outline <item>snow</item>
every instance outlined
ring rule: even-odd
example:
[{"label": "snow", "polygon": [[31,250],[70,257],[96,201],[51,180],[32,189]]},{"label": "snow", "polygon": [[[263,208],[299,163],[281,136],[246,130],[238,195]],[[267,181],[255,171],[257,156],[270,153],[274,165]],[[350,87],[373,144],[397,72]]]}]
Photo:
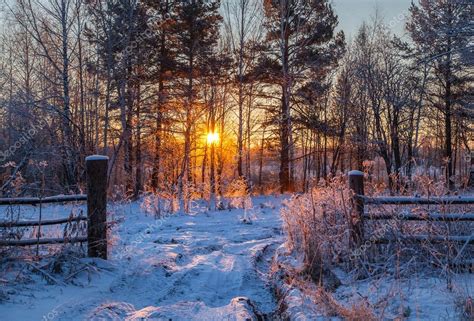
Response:
[{"label": "snow", "polygon": [[87,157],[86,156],[86,161],[96,161],[105,160],[109,160],[109,157],[108,156],[98,155],[92,155]]},{"label": "snow", "polygon": [[[380,277],[361,280],[354,280],[352,275],[346,273],[340,269],[335,268],[333,271],[343,283],[333,292],[328,292],[338,305],[349,310],[359,307],[370,305],[373,309],[377,320],[399,320],[402,314],[407,321],[428,320],[459,320],[466,305],[474,296],[474,274],[470,273],[452,274],[451,279],[452,289],[448,290],[446,276],[442,276],[442,271],[435,273],[418,272],[398,279],[389,274]],[[344,317],[334,317],[332,313],[334,306],[328,306],[326,301],[321,299],[321,289],[301,275],[303,263],[293,252],[288,250],[287,244],[283,244],[276,250],[275,263],[281,268],[272,276],[277,291],[283,296],[283,303],[286,307],[285,315],[286,319],[291,321],[310,320],[344,320]]]},{"label": "snow", "polygon": [[351,176],[364,176],[364,173],[360,171],[356,170],[353,170],[349,172],[348,175]]},{"label": "snow", "polygon": [[274,261],[279,267],[272,276],[276,290],[283,299],[285,310],[283,315],[285,320],[296,321],[319,320],[321,316],[315,309],[315,304],[300,286],[295,281],[299,272],[303,270],[304,266],[302,259],[297,257],[290,251],[288,251],[286,244],[281,244],[276,251]]},{"label": "snow", "polygon": [[[342,320],[325,312],[324,300],[318,299],[320,289],[300,273],[303,269],[303,259],[287,248],[281,226],[280,210],[283,198],[269,197],[252,198],[253,208],[246,211],[239,209],[209,212],[203,202],[194,203],[192,215],[166,213],[160,219],[150,215],[141,202],[109,205],[109,219],[114,222],[110,235],[110,259],[106,261],[98,259],[68,257],[69,262],[63,264],[63,273],[44,275],[31,267],[41,265],[45,262],[29,262],[0,271],[0,320],[24,321],[41,320],[177,320],[256,320],[262,315],[274,321],[274,311],[287,320]],[[459,308],[474,292],[474,274],[453,275],[453,291],[447,291],[445,276],[415,274],[403,279],[395,279],[388,274],[382,278],[354,281],[351,275],[336,269],[334,272],[342,282],[341,286],[330,294],[339,305],[348,309],[368,303],[389,320],[406,313],[406,320],[455,320],[459,315]],[[86,209],[83,204],[72,206],[55,205],[43,207],[43,219],[67,217],[72,211],[76,216]],[[37,219],[38,207],[21,206],[21,220]],[[58,228],[44,227],[44,237],[60,237],[63,231]]]},{"label": "snow", "polygon": [[416,274],[406,278],[397,279],[390,277],[380,279],[359,281],[356,285],[352,284],[341,286],[336,292],[334,296],[348,306],[355,304],[365,297],[372,304],[387,305],[384,313],[384,317],[390,319],[394,319],[397,315],[404,314],[407,321],[424,320],[455,320],[459,319],[459,307],[468,297],[473,295],[474,291],[474,276],[471,274],[455,274],[453,277],[453,288],[450,292],[447,288],[446,278],[439,276],[429,276],[420,274]]},{"label": "snow", "polygon": [[[267,277],[273,252],[283,241],[279,212],[280,200],[272,197],[253,198],[254,207],[246,213],[240,209],[207,212],[205,204],[194,203],[194,215],[167,215],[160,219],[145,214],[139,202],[123,205],[109,206],[110,217],[115,223],[110,238],[112,242],[109,261],[85,258],[72,263],[88,267],[67,280],[67,275],[53,275],[60,283],[51,285],[39,276],[25,282],[18,282],[12,273],[0,274],[6,285],[0,293],[0,314],[2,320],[120,320],[253,320],[256,314],[271,314],[276,308],[276,301]],[[43,209],[44,218],[61,215],[67,216],[70,210],[56,205]],[[2,292],[7,298],[2,301]]]}]

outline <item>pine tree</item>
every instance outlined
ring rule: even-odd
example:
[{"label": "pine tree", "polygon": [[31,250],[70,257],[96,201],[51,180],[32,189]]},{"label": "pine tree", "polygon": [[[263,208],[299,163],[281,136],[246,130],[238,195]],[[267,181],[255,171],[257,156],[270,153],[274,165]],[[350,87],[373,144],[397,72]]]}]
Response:
[{"label": "pine tree", "polygon": [[472,26],[467,22],[472,21],[472,6],[463,1],[453,0],[420,0],[418,5],[412,4],[410,9],[411,17],[407,25],[407,29],[415,47],[414,51],[418,61],[430,67],[434,76],[431,80],[433,91],[429,94],[439,100],[434,104],[444,114],[444,155],[446,162],[446,179],[450,188],[452,188],[454,171],[453,158],[453,119],[459,114],[459,110],[466,101],[468,83],[472,81],[472,75],[468,75],[470,71],[469,59],[464,59],[472,43]]},{"label": "pine tree", "polygon": [[176,23],[174,27],[176,31],[177,51],[176,59],[177,63],[177,73],[179,78],[176,86],[183,108],[183,122],[184,144],[183,159],[180,174],[178,180],[180,199],[184,201],[184,211],[189,212],[188,194],[187,190],[191,182],[191,164],[192,134],[195,123],[199,117],[202,106],[199,95],[199,87],[202,77],[204,77],[208,68],[208,59],[212,54],[214,49],[217,45],[219,37],[219,29],[222,18],[219,13],[219,1],[210,2],[191,0],[189,1],[181,1],[176,10]]},{"label": "pine tree", "polygon": [[151,38],[152,48],[148,56],[150,62],[149,75],[150,81],[156,85],[156,101],[154,102],[153,115],[156,126],[154,130],[154,147],[153,164],[151,182],[151,188],[156,192],[159,188],[159,181],[162,157],[163,125],[170,120],[166,118],[167,110],[171,97],[172,72],[177,69],[176,62],[177,47],[176,38],[178,30],[175,28],[176,22],[176,11],[180,1],[176,0],[170,0],[158,1],[148,0],[143,2],[146,6],[149,19],[148,23],[151,34]]},{"label": "pine tree", "polygon": [[278,120],[280,132],[280,171],[279,175],[281,191],[285,192],[293,189],[293,180],[291,166],[291,157],[293,153],[292,118],[292,105],[296,99],[295,95],[300,90],[309,89],[320,86],[330,68],[341,55],[344,44],[344,37],[342,33],[335,35],[335,29],[338,23],[338,19],[328,1],[312,0],[264,0],[266,21],[268,53],[266,60],[261,63],[267,70],[267,81],[279,87],[280,101],[279,119]]}]

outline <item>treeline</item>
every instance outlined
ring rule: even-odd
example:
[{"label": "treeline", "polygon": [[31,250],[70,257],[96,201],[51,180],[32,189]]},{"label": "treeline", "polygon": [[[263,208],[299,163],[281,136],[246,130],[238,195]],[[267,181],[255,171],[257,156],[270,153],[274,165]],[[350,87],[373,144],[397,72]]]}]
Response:
[{"label": "treeline", "polygon": [[466,170],[466,156],[472,145],[473,132],[472,81],[472,5],[456,1],[423,1],[411,7],[407,25],[408,39],[399,39],[379,20],[364,25],[350,43],[337,29],[338,19],[329,1],[313,0],[237,0],[209,1],[187,0],[19,0],[7,4],[3,15],[4,27],[1,36],[0,76],[1,150],[0,188],[3,195],[37,194],[78,191],[85,185],[84,157],[90,153],[110,156],[109,181],[111,192],[136,198],[143,192],[162,193],[181,200],[185,211],[194,197],[212,198],[223,193],[234,179],[244,180],[249,187],[290,191],[306,189],[312,181],[355,168],[368,169],[374,160],[381,159],[392,191],[409,181],[419,165],[439,167],[450,188],[461,181]]}]

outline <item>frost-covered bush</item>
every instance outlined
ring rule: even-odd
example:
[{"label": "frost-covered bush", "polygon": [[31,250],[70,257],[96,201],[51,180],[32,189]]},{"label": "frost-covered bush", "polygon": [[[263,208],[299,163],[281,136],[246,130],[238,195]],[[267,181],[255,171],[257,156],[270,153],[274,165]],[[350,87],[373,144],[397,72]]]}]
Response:
[{"label": "frost-covered bush", "polygon": [[157,194],[149,193],[144,196],[140,205],[141,209],[147,214],[152,215],[156,218],[161,218],[167,213],[173,213],[177,211],[179,204],[174,196],[166,193],[161,193]]},{"label": "frost-covered bush", "polygon": [[229,200],[229,208],[236,208],[249,209],[253,206],[247,180],[244,178],[239,178],[232,181],[228,186],[225,191],[225,195]]},{"label": "frost-covered bush", "polygon": [[304,262],[306,267],[312,270],[323,268],[322,264],[329,265],[340,262],[342,258],[349,256],[349,244],[348,221],[350,210],[347,206],[350,195],[350,190],[346,187],[347,183],[340,178],[335,178],[329,182],[328,187],[317,187],[305,194],[295,196],[285,203],[285,207],[282,210],[282,216],[284,220],[284,227],[288,236],[288,244],[290,248],[300,254],[304,254]]},{"label": "frost-covered bush", "polygon": [[[334,178],[326,184],[321,184],[304,194],[295,196],[286,203],[286,207],[281,210],[288,239],[287,245],[297,256],[304,259],[305,268],[309,270],[314,277],[336,265],[355,272],[359,277],[376,275],[381,273],[406,274],[421,270],[434,272],[441,271],[448,276],[453,271],[463,271],[468,268],[465,262],[472,262],[473,248],[468,243],[455,241],[461,237],[467,240],[472,233],[474,223],[461,221],[435,221],[427,219],[432,215],[469,214],[469,206],[448,204],[430,205],[365,205],[365,215],[375,218],[381,215],[392,219],[364,219],[362,224],[364,239],[360,244],[350,244],[350,223],[352,209],[350,200],[352,192],[347,188],[347,178]],[[447,195],[446,187],[423,176],[414,176],[414,186],[399,192],[405,195],[431,197]],[[376,185],[366,182],[366,195],[385,195],[389,192]],[[420,217],[417,221],[403,219],[405,215],[414,215]],[[318,268],[320,272],[314,273]]]}]

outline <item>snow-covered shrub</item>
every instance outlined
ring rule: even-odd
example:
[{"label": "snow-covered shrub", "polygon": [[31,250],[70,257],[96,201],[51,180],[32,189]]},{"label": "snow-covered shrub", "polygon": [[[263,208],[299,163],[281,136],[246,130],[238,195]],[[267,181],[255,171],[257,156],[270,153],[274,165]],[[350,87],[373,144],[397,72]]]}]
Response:
[{"label": "snow-covered shrub", "polygon": [[[19,206],[9,205],[11,206],[4,207],[1,215],[0,216],[0,220],[12,222],[15,222],[19,220],[21,215],[21,207]],[[26,229],[25,228],[11,227],[0,228],[0,240],[17,239],[21,239],[23,236]]]},{"label": "snow-covered shrub", "polygon": [[124,184],[120,185],[114,185],[112,186],[112,190],[110,196],[110,200],[114,202],[118,202],[129,203],[130,201],[129,197],[126,195],[130,195],[129,194]]},{"label": "snow-covered shrub", "polygon": [[[469,206],[445,204],[425,206],[415,205],[367,205],[364,212],[369,216],[387,216],[393,219],[379,220],[365,219],[363,223],[364,241],[356,248],[349,248],[349,220],[351,209],[350,197],[352,192],[347,188],[347,178],[334,178],[328,182],[327,187],[316,187],[306,194],[294,196],[282,210],[289,247],[304,259],[305,266],[314,275],[314,269],[325,269],[340,262],[349,263],[340,266],[359,270],[358,276],[369,276],[381,273],[401,273],[408,274],[416,270],[423,269],[427,271],[435,268],[448,276],[454,271],[466,268],[460,263],[470,260],[473,254],[473,247],[463,242],[457,242],[453,237],[469,237],[472,233],[474,223],[468,222],[422,220],[432,214],[443,215],[469,213]],[[446,195],[447,191],[445,187],[425,176],[417,176],[413,188],[402,191],[405,195],[432,197]],[[366,182],[366,195],[386,195],[388,192],[377,185]],[[404,219],[404,215],[416,215],[422,219],[415,221]],[[403,266],[397,272],[397,266]]]},{"label": "snow-covered shrub", "polygon": [[466,297],[461,303],[461,314],[464,320],[474,320],[474,300],[470,297]]},{"label": "snow-covered shrub", "polygon": [[345,306],[338,301],[333,295],[332,293],[327,291],[323,288],[318,288],[313,295],[315,301],[317,305],[323,309],[326,315],[336,317],[341,317],[345,320],[352,321],[358,321],[362,320],[367,321],[373,321],[380,320],[380,318],[377,318],[374,312],[373,308],[366,298],[361,298],[357,303],[350,306]]},{"label": "snow-covered shrub", "polygon": [[435,180],[427,175],[420,175],[418,174],[413,176],[412,181],[412,186],[408,193],[427,197],[434,196],[441,196],[445,195],[449,192],[446,187],[446,184],[444,180]]},{"label": "snow-covered shrub", "polygon": [[140,205],[141,209],[147,214],[152,215],[156,218],[161,218],[167,213],[174,213],[176,210],[176,206],[180,205],[176,203],[175,199],[173,196],[166,193],[160,193],[156,194],[151,193],[144,195],[144,196]]},{"label": "snow-covered shrub", "polygon": [[305,267],[311,271],[322,269],[322,264],[329,265],[340,262],[342,258],[350,256],[348,225],[349,209],[347,205],[350,196],[350,192],[345,181],[340,178],[333,178],[326,188],[314,188],[309,192],[305,194],[295,196],[285,203],[285,207],[282,210],[282,216],[284,220],[284,227],[288,236],[287,245],[294,251],[304,256]]},{"label": "snow-covered shrub", "polygon": [[225,191],[225,195],[229,200],[229,208],[236,208],[249,209],[253,206],[247,180],[244,178],[239,178],[232,181],[227,187]]}]

